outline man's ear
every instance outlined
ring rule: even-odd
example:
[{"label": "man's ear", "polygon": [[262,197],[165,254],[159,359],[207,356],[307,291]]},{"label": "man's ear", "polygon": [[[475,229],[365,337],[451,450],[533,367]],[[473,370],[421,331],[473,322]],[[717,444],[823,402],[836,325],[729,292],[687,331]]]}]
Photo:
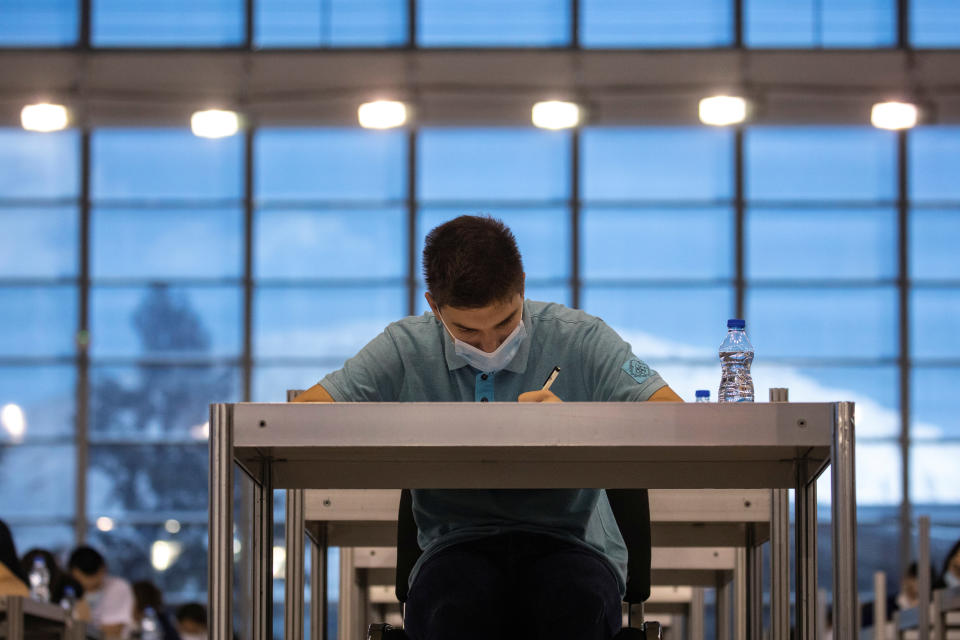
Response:
[{"label": "man's ear", "polygon": [[424,293],[424,296],[428,304],[435,315],[439,316],[438,308],[432,296],[429,291]]}]

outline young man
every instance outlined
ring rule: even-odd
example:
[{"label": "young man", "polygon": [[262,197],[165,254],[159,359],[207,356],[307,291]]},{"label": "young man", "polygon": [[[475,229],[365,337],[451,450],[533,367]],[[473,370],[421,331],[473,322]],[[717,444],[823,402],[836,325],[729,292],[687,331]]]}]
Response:
[{"label": "young man", "polygon": [[[493,218],[462,216],[433,229],[427,236],[422,260],[431,313],[394,322],[345,364],[295,400],[302,402],[369,401],[561,402],[566,401],[681,401],[659,376],[631,352],[631,347],[598,318],[559,305],[525,300],[523,262],[510,229]],[[519,637],[579,640],[608,640],[619,630],[626,577],[626,549],[603,489],[576,490],[413,490],[413,507],[422,555],[412,572],[405,618],[406,633],[414,640],[462,640]],[[555,365],[562,369],[551,390],[539,390]]]},{"label": "young man", "polygon": [[84,590],[84,600],[88,603],[92,613],[92,623],[100,629],[105,640],[118,640],[129,637],[134,623],[133,616],[135,604],[134,592],[129,582],[119,577],[108,574],[105,560],[101,554],[89,546],[81,546],[73,551],[68,562],[68,571],[72,577],[78,581]]}]

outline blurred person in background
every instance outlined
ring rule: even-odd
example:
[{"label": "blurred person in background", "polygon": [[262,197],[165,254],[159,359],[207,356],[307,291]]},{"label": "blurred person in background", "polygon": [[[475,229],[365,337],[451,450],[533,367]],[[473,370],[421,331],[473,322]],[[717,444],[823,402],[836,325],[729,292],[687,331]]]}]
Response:
[{"label": "blurred person in background", "polygon": [[185,604],[178,608],[176,614],[178,630],[180,634],[181,640],[207,640],[208,636],[207,619],[206,608],[202,604],[194,602]]},{"label": "blurred person in background", "polygon": [[138,628],[142,628],[142,624],[147,608],[153,609],[163,640],[182,640],[164,604],[162,593],[158,587],[151,581],[143,580],[136,582],[132,585],[135,601],[133,617]]},{"label": "blurred person in background", "polygon": [[951,548],[946,557],[944,563],[938,582],[936,586],[944,588],[953,588],[960,587],[960,540],[957,540]]},{"label": "blurred person in background", "polygon": [[27,579],[18,560],[16,549],[12,534],[6,524],[0,519],[0,596],[29,596],[29,589],[27,585]]},{"label": "blurred person in background", "polygon": [[[900,591],[896,598],[896,605],[897,609],[902,610],[914,608],[919,605],[919,593],[918,564],[914,561],[908,568],[901,582]],[[930,571],[931,579],[936,575],[931,564]]]},{"label": "blurred person in background", "polygon": [[128,637],[134,625],[133,615],[135,604],[133,589],[126,580],[108,573],[106,562],[101,554],[89,546],[80,546],[73,551],[68,562],[68,572],[84,589],[84,599],[90,606],[93,624],[99,628],[104,640],[119,640]]}]

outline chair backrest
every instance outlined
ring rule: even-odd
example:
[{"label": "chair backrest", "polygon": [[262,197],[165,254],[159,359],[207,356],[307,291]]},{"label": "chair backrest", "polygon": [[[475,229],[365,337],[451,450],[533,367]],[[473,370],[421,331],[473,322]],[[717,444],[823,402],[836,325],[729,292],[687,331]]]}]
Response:
[{"label": "chair backrest", "polygon": [[[647,489],[618,489],[606,491],[608,498],[628,551],[628,571],[625,601],[631,604],[638,604],[648,600],[650,593],[651,546],[649,502]],[[396,595],[400,603],[405,603],[408,595],[408,581],[410,573],[422,553],[417,541],[417,528],[413,515],[411,490],[405,488],[401,493],[398,515],[397,542]]]}]

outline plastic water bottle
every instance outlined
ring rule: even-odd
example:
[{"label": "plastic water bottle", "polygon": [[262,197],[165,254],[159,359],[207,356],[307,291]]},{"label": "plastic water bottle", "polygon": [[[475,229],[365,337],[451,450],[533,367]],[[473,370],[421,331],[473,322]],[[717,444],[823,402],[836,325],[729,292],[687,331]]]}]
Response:
[{"label": "plastic water bottle", "polygon": [[158,617],[156,612],[151,606],[144,609],[143,617],[140,624],[141,628],[141,640],[163,640]]},{"label": "plastic water bottle", "polygon": [[754,350],[745,333],[745,321],[741,319],[730,319],[727,323],[728,331],[727,335],[719,347],[719,355],[722,367],[722,376],[719,391],[718,402],[754,402],[754,389],[750,371],[754,355]]},{"label": "plastic water bottle", "polygon": [[62,597],[59,604],[63,609],[69,613],[73,613],[72,612],[76,603],[76,593],[74,587],[67,585],[64,588]]},{"label": "plastic water bottle", "polygon": [[710,390],[696,390],[695,393],[696,403],[709,403]]},{"label": "plastic water bottle", "polygon": [[50,602],[50,572],[44,559],[38,556],[34,558],[33,565],[29,573],[30,593],[31,598],[39,601],[46,602]]}]

